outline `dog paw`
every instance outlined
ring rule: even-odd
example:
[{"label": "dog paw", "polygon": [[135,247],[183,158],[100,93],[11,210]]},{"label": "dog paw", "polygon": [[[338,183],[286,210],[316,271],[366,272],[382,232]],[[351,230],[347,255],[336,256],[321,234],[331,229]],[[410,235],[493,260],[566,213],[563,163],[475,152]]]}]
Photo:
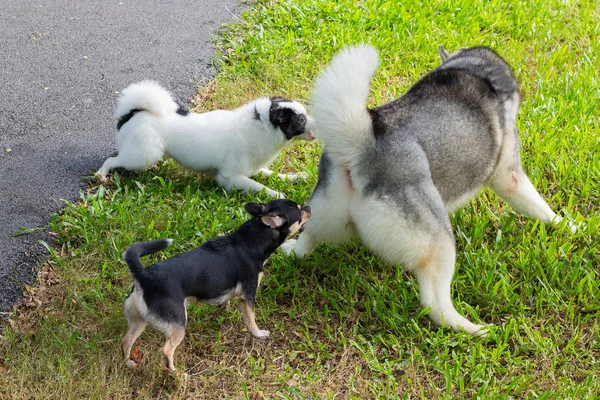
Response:
[{"label": "dog paw", "polygon": [[267,191],[267,193],[270,197],[272,197],[278,199],[284,199],[286,198],[284,194],[283,193],[272,190]]},{"label": "dog paw", "polygon": [[567,223],[568,226],[572,234],[575,234],[580,227],[579,225],[569,220]]},{"label": "dog paw", "polygon": [[298,172],[300,173],[288,174],[280,174],[280,178],[289,182],[294,182],[298,179],[307,179],[309,176],[309,174],[304,172]]},{"label": "dog paw", "polygon": [[296,239],[288,239],[287,241],[283,243],[280,247],[284,254],[288,256],[292,256],[292,253],[294,249],[296,243]]},{"label": "dog paw", "polygon": [[94,175],[100,180],[100,182],[104,184],[105,183],[108,181],[106,174],[104,174],[100,172],[96,172]]},{"label": "dog paw", "polygon": [[485,338],[486,337],[488,333],[489,327],[482,325],[473,324],[473,326],[468,328],[469,329],[465,328],[465,331],[474,336],[477,337]]},{"label": "dog paw", "polygon": [[282,180],[290,182],[294,182],[297,180],[298,176],[297,174],[285,174],[287,175],[282,175]]},{"label": "dog paw", "polygon": [[126,362],[126,366],[130,368],[134,368],[138,365],[137,364],[134,360],[128,359]]},{"label": "dog paw", "polygon": [[[581,226],[574,222],[571,218],[567,217],[566,220],[566,224],[573,235],[574,234],[578,231],[577,230],[581,228]],[[556,215],[551,222],[555,227],[559,227],[562,223],[565,218],[559,215]]]},{"label": "dog paw", "polygon": [[309,174],[305,172],[300,172],[290,175],[292,176],[294,181],[299,178],[303,179],[307,179],[309,178]]},{"label": "dog paw", "polygon": [[270,331],[266,330],[258,330],[253,332],[252,331],[252,335],[257,338],[263,339],[267,338],[270,334]]},{"label": "dog paw", "polygon": [[473,336],[484,338],[487,336],[488,332],[488,328],[481,326],[479,330],[473,333],[472,332]]}]

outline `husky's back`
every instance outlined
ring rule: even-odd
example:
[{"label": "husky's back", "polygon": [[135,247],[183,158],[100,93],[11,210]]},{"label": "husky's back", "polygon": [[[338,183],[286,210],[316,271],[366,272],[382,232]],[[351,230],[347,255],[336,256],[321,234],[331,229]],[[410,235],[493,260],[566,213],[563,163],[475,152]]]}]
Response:
[{"label": "husky's back", "polygon": [[[442,65],[421,79],[402,98],[371,110],[373,130],[377,145],[364,152],[361,170],[368,174],[367,180],[372,188],[381,194],[396,193],[398,188],[415,181],[423,174],[430,174],[448,210],[454,209],[473,196],[488,180],[494,171],[505,136],[509,135],[518,143],[515,121],[519,100],[516,81],[508,65],[489,48],[472,48],[461,50],[446,57]],[[515,148],[516,162],[519,149]]]}]

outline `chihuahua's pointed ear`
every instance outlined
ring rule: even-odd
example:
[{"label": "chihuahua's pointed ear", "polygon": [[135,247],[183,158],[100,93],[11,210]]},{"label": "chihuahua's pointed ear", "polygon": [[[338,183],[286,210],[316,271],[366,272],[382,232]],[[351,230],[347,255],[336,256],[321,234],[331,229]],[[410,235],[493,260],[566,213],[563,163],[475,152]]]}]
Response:
[{"label": "chihuahua's pointed ear", "polygon": [[272,229],[276,229],[280,227],[284,224],[285,220],[282,216],[276,215],[267,215],[261,217],[261,221]]},{"label": "chihuahua's pointed ear", "polygon": [[444,49],[442,45],[438,45],[438,51],[440,56],[442,60],[442,63],[446,61],[450,56],[450,54]]},{"label": "chihuahua's pointed ear", "polygon": [[251,202],[245,204],[244,208],[245,208],[247,212],[253,216],[258,216],[266,213],[266,206],[267,205],[263,204]]}]

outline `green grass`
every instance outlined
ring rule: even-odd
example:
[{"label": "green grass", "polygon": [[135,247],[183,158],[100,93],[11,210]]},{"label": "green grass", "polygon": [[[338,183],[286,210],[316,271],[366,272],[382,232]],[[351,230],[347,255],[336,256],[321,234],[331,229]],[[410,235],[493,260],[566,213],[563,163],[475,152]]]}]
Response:
[{"label": "green grass", "polygon": [[[475,322],[493,324],[488,338],[482,339],[434,327],[420,307],[416,282],[398,266],[385,265],[357,241],[341,247],[320,246],[310,259],[296,263],[277,253],[270,261],[258,296],[257,320],[260,327],[273,333],[267,341],[254,340],[244,328],[236,306],[226,310],[200,304],[190,306],[186,338],[175,354],[175,364],[183,373],[169,374],[161,368],[161,335],[149,328],[140,339],[141,365],[133,371],[123,366],[119,343],[127,327],[121,310],[132,283],[119,253],[134,241],[171,237],[176,243],[159,257],[166,257],[191,248],[216,235],[229,232],[246,219],[242,203],[268,198],[226,193],[211,180],[183,171],[169,161],[146,173],[114,175],[108,188],[92,188],[51,221],[60,245],[40,275],[39,285],[25,290],[25,300],[0,337],[0,398],[295,398],[596,398],[600,390],[600,254],[598,249],[600,200],[599,70],[600,14],[596,1],[549,1],[431,2],[290,0],[278,2],[260,1],[217,41],[219,75],[197,96],[197,111],[221,107],[234,107],[257,96],[280,94],[306,101],[316,75],[339,48],[367,41],[380,49],[382,64],[374,79],[370,105],[381,104],[401,95],[421,76],[439,64],[436,46],[442,44],[451,51],[464,46],[489,45],[511,63],[520,82],[523,102],[518,122],[522,140],[522,156],[526,171],[551,207],[581,224],[576,234],[522,217],[487,190],[452,216],[456,236],[458,264],[452,287],[456,308]],[[315,183],[320,145],[308,142],[294,147],[276,161],[274,169],[309,171],[310,179],[289,184],[273,179],[258,179],[300,203],[307,200]]]}]

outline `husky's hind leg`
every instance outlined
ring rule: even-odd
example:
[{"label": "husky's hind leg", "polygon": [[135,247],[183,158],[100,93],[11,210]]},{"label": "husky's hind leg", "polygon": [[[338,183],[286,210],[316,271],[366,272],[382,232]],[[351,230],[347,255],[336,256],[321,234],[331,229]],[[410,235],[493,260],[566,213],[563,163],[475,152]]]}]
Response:
[{"label": "husky's hind leg", "polygon": [[424,190],[414,191],[407,187],[404,193],[398,193],[398,198],[403,199],[403,204],[385,202],[373,197],[363,199],[352,212],[358,233],[367,246],[389,263],[402,265],[418,279],[422,307],[430,307],[429,316],[436,324],[449,326],[457,331],[464,330],[473,335],[484,335],[486,331],[479,325],[473,323],[458,313],[452,304],[451,295],[451,283],[455,265],[455,247],[449,219],[441,198],[431,183],[420,187]]},{"label": "husky's hind leg", "polygon": [[[488,184],[493,190],[509,204],[520,212],[529,217],[536,218],[546,223],[559,224],[562,218],[555,213],[544,200],[535,188],[530,180],[521,167],[518,155],[514,136],[507,135],[503,144],[499,161],[497,166]],[[569,223],[571,229],[574,234],[576,227],[574,224]]]},{"label": "husky's hind leg", "polygon": [[544,222],[549,223],[556,223],[560,222],[560,217],[556,215],[548,205],[542,198],[533,185],[527,176],[519,166],[502,172],[494,177],[494,180],[489,183],[490,187],[501,197],[513,207],[527,216],[539,219]]}]

